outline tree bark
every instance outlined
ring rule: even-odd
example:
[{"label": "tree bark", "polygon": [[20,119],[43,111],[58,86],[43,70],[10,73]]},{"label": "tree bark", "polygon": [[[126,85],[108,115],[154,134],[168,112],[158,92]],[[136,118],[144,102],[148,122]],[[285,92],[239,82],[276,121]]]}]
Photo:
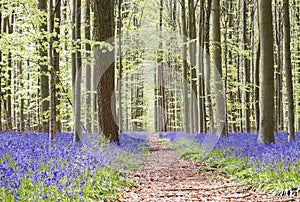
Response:
[{"label": "tree bark", "polygon": [[198,98],[199,120],[199,131],[197,132],[207,132],[206,120],[206,116],[205,99],[204,100],[205,95],[204,72],[204,33],[203,35],[204,27],[204,10],[205,2],[206,1],[202,0],[200,2],[200,8],[199,27],[199,37],[198,42],[199,46],[198,57]]},{"label": "tree bark", "polygon": [[225,105],[224,95],[224,91],[222,77],[222,68],[221,47],[220,26],[220,0],[214,0],[212,5],[213,17],[213,37],[214,59],[214,76],[215,82],[216,104],[216,108],[217,130],[217,135],[220,136],[225,136],[227,135],[226,126]]},{"label": "tree bark", "polygon": [[122,19],[123,21],[122,14],[122,6],[123,0],[118,0],[118,40],[118,49],[119,65],[118,80],[119,78],[118,87],[118,115],[119,121],[118,119],[119,128],[119,132],[122,132],[123,130],[122,109],[122,84],[123,86],[122,77],[123,72],[122,55],[122,35],[121,37],[122,31]]},{"label": "tree bark", "polygon": [[[40,67],[40,93],[41,99],[40,103],[41,107],[40,116],[41,118],[42,132],[48,132],[49,130],[49,123],[46,117],[46,112],[49,111],[49,79],[48,72],[47,63],[45,63],[45,59],[47,56],[47,51],[46,47],[43,47],[39,49],[40,60],[42,64]],[[42,12],[47,12],[47,1],[45,0],[39,0],[38,7],[41,13]],[[40,32],[43,32],[42,37],[47,31],[47,19],[41,19],[42,24],[40,26]],[[46,41],[47,41],[46,37],[43,37],[40,42],[42,44]]]},{"label": "tree bark", "polygon": [[159,130],[162,131],[167,131],[166,126],[166,115],[165,110],[166,106],[165,102],[166,98],[165,96],[164,79],[164,73],[163,54],[163,40],[162,36],[163,26],[163,0],[160,0],[159,29],[159,46],[157,62],[158,66],[158,92],[158,104],[160,108],[159,107],[158,114],[158,122]]},{"label": "tree bark", "polygon": [[250,91],[249,87],[250,81],[250,60],[247,58],[246,53],[247,55],[246,51],[248,51],[249,45],[247,31],[248,31],[247,26],[247,21],[248,17],[247,12],[247,1],[244,0],[243,3],[243,47],[244,51],[245,51],[243,60],[244,64],[244,87],[245,85],[244,95],[245,119],[245,130],[246,132],[250,132],[251,128],[250,123]]},{"label": "tree bark", "polygon": [[182,18],[182,22],[183,42],[183,66],[183,106],[184,104],[183,113],[183,122],[184,132],[188,133],[190,132],[189,121],[189,112],[188,91],[188,72],[187,53],[187,30],[186,15],[185,0],[182,0],[181,5]]},{"label": "tree bark", "polygon": [[190,39],[189,48],[190,64],[190,68],[191,76],[190,74],[191,80],[190,84],[191,94],[191,98],[190,115],[191,131],[193,133],[198,132],[199,128],[199,124],[198,109],[197,96],[198,98],[197,87],[197,82],[196,61],[196,32],[197,34],[196,27],[195,6],[194,0],[188,0],[189,16],[188,20],[189,22],[189,41]]},{"label": "tree bark", "polygon": [[[3,62],[2,51],[0,51],[0,131],[4,130],[3,129],[2,124],[2,97],[3,96],[2,91],[2,72],[3,64],[2,66]],[[1,40],[2,32],[2,13],[0,13],[0,38]],[[2,4],[0,4],[0,9],[2,9]]]},{"label": "tree bark", "polygon": [[[101,131],[110,141],[115,142],[119,142],[118,131],[118,127],[114,120],[113,111],[115,103],[115,100],[112,100],[112,96],[115,88],[115,69],[114,60],[115,62],[114,50],[108,50],[105,54],[97,44],[94,50],[95,54],[95,68],[99,68],[100,72],[99,76],[100,75],[97,92],[98,94],[98,110],[99,124]],[[107,42],[114,39],[114,28],[115,27],[114,20],[114,0],[95,0],[94,5],[95,6],[94,11],[94,40],[98,42]]]},{"label": "tree bark", "polygon": [[[85,44],[86,53],[86,57],[87,63],[85,67],[86,67],[86,83],[85,81],[86,89],[86,107],[87,105],[86,114],[86,130],[87,132],[91,132],[92,124],[92,112],[93,114],[92,107],[91,97],[92,95],[92,87],[91,80],[92,82],[91,65],[91,46],[89,42]],[[91,0],[86,0],[85,5],[85,39],[87,40],[91,40],[91,11],[90,13],[91,5]]]},{"label": "tree bark", "polygon": [[82,135],[81,116],[81,89],[82,69],[82,62],[80,50],[81,50],[81,0],[75,0],[75,15],[76,13],[75,22],[75,29],[76,49],[76,69],[75,90],[75,101],[75,107],[74,128],[74,141],[76,142],[80,141],[81,135]]},{"label": "tree bark", "polygon": [[291,45],[290,27],[289,0],[283,0],[283,5],[284,25],[284,65],[286,80],[287,93],[288,109],[288,128],[289,140],[295,140],[294,115],[294,108],[293,87],[292,73],[291,56],[291,50],[290,43]]},{"label": "tree bark", "polygon": [[260,63],[260,73],[261,77],[260,82],[260,124],[259,135],[258,142],[275,142],[274,133],[274,60],[273,37],[272,11],[272,0],[258,0],[259,10],[259,30],[261,46]]},{"label": "tree bark", "polygon": [[204,31],[205,35],[204,34],[205,54],[206,74],[205,81],[206,79],[206,85],[205,83],[207,95],[207,100],[209,119],[209,132],[212,133],[213,133],[215,123],[214,122],[214,115],[212,106],[211,91],[211,85],[210,83],[211,77],[210,50],[210,37],[209,39],[210,33],[210,20],[211,12],[212,0],[208,0],[207,5],[205,21],[205,27]]},{"label": "tree bark", "polygon": [[[60,65],[60,37],[59,39],[60,34],[61,16],[61,0],[55,0],[54,2],[55,8],[54,6],[54,11],[53,16],[54,14],[55,19],[53,22],[53,31],[56,33],[54,37],[53,38],[53,43],[55,43],[55,47],[53,47],[53,63],[56,73],[56,77],[59,77]],[[60,117],[60,112],[59,107],[56,107],[56,118],[57,116],[56,130],[57,132],[61,132],[61,126],[62,128]],[[60,94],[60,89],[56,87],[56,106],[59,106],[60,104],[60,98],[59,100]]]},{"label": "tree bark", "polygon": [[53,51],[53,23],[54,19],[53,6],[53,0],[49,0],[48,5],[48,32],[50,36],[49,35],[48,48],[48,65],[50,68],[50,117],[49,134],[49,138],[50,144],[54,137],[54,136],[56,132],[56,69],[54,68]]}]

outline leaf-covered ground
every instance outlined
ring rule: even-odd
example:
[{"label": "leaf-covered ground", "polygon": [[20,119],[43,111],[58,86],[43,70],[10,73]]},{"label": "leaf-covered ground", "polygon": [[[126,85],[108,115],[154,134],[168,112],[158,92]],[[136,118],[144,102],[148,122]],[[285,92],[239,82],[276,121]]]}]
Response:
[{"label": "leaf-covered ground", "polygon": [[271,194],[261,193],[258,192],[246,185],[242,185],[229,179],[230,178],[217,169],[211,167],[206,163],[196,163],[186,159],[180,158],[175,150],[167,148],[165,144],[159,141],[157,136],[152,136],[150,139],[149,153],[144,160],[144,166],[138,170],[132,172],[129,177],[137,182],[140,186],[133,188],[127,189],[122,199],[117,200],[121,201],[135,202],[144,201],[225,201],[297,201],[296,197],[284,196],[275,196]]}]

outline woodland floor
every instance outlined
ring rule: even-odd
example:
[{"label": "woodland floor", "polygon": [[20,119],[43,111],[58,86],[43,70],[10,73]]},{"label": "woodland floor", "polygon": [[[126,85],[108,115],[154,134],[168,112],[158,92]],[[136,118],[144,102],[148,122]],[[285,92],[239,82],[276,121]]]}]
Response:
[{"label": "woodland floor", "polygon": [[179,157],[175,150],[167,148],[165,144],[158,141],[158,136],[151,136],[150,140],[149,153],[145,158],[143,164],[145,165],[141,168],[132,172],[129,177],[138,183],[140,187],[127,189],[122,199],[118,199],[118,201],[126,202],[155,201],[167,201],[171,202],[180,201],[246,201],[268,201],[272,202],[279,201],[300,201],[300,199],[286,196],[276,196],[259,192],[230,180],[228,176],[220,172],[200,172],[201,168],[207,168],[210,166],[205,163],[196,163],[186,159]]}]

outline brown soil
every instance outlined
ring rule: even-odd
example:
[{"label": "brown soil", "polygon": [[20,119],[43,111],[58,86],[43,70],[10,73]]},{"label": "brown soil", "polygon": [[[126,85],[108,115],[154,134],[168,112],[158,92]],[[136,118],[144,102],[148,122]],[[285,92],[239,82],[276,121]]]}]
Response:
[{"label": "brown soil", "polygon": [[125,190],[124,196],[117,201],[132,202],[151,201],[156,202],[161,201],[165,202],[186,201],[223,201],[268,201],[272,202],[279,201],[300,201],[299,198],[284,196],[274,196],[270,194],[260,193],[252,189],[232,181],[224,174],[218,171],[210,172],[200,172],[201,168],[209,168],[209,165],[205,163],[196,163],[179,157],[175,150],[172,150],[166,147],[164,143],[159,142],[157,136],[152,136],[150,139],[149,153],[144,160],[144,166],[138,170],[132,172],[132,173],[128,176],[139,184],[138,188],[132,188]]}]

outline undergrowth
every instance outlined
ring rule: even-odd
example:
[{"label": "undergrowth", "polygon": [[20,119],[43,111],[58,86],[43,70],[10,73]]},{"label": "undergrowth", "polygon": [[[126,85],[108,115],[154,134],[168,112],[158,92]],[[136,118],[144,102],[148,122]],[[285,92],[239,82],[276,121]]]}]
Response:
[{"label": "undergrowth", "polygon": [[[233,180],[237,182],[257,189],[264,192],[271,192],[277,195],[300,195],[300,168],[298,165],[300,161],[298,160],[291,164],[286,164],[281,161],[277,161],[276,165],[270,165],[271,163],[266,163],[264,159],[259,158],[250,160],[247,156],[241,157],[234,155],[235,147],[233,146],[227,146],[226,148],[220,149],[217,147],[214,149],[207,155],[197,140],[189,138],[178,138],[173,141],[169,141],[169,146],[176,149],[180,156],[191,159],[197,162],[205,162],[209,163],[210,167],[201,169],[202,172],[222,172],[228,175]],[[264,146],[268,148],[268,145]],[[289,158],[287,155],[285,158]]]}]

